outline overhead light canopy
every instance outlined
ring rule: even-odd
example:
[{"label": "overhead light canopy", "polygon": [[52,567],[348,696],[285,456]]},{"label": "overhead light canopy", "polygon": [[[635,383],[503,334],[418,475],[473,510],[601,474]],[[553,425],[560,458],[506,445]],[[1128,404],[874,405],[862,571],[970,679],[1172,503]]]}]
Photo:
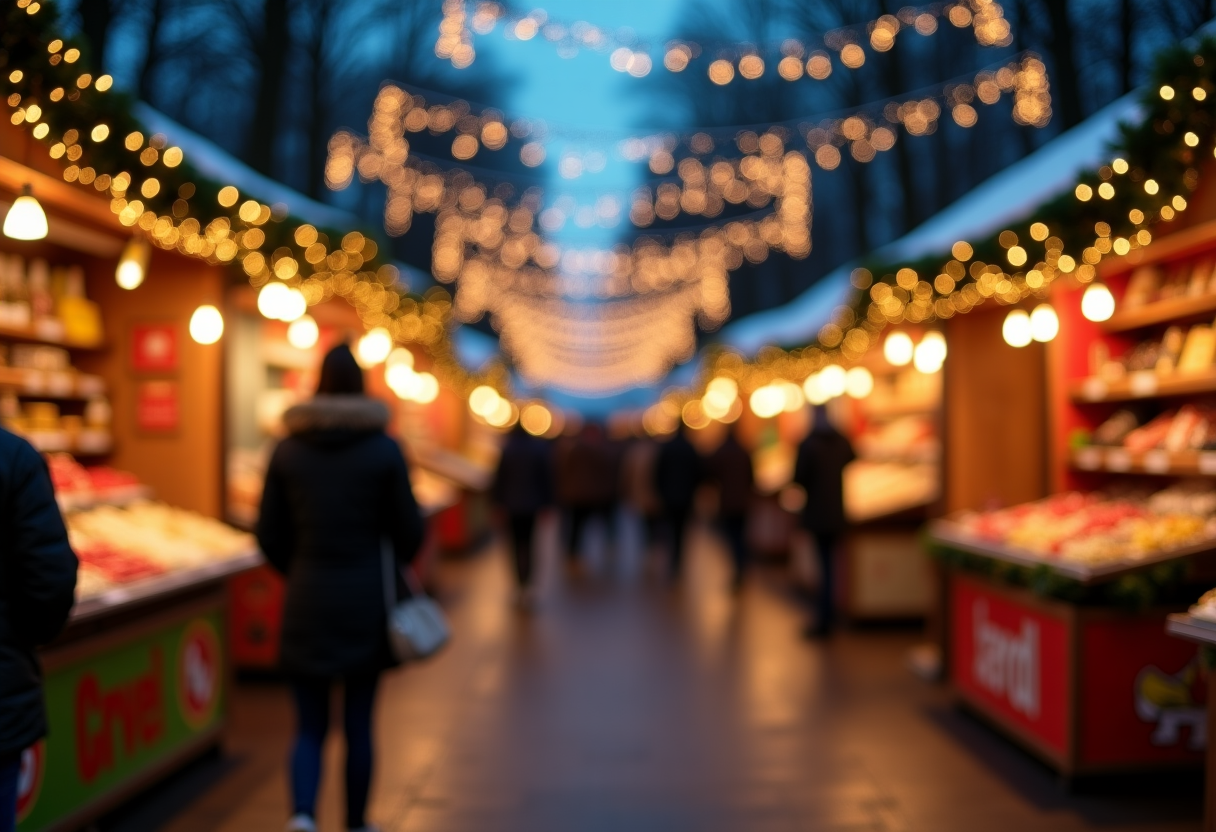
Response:
[{"label": "overhead light canopy", "polygon": [[48,233],[48,224],[46,215],[41,205],[32,194],[32,186],[27,184],[23,186],[22,193],[14,202],[6,214],[3,225],[3,234],[12,239],[29,241],[44,239]]}]

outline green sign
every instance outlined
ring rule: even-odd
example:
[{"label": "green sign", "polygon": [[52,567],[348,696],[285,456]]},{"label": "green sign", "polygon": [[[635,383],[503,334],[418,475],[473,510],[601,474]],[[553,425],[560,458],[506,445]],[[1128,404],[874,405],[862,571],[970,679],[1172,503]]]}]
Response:
[{"label": "green sign", "polygon": [[221,717],[224,673],[221,611],[217,608],[171,624],[153,633],[141,635],[48,673],[45,682],[50,736],[23,754],[18,793],[18,831],[43,830],[159,765],[192,740],[215,726]]}]

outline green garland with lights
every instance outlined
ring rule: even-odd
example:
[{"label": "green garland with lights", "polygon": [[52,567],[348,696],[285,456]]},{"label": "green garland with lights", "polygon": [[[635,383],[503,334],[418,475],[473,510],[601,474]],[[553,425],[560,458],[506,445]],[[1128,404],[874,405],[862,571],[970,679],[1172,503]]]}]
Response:
[{"label": "green garland with lights", "polygon": [[396,342],[424,344],[434,361],[434,370],[445,384],[463,393],[482,383],[505,391],[509,378],[498,362],[476,375],[466,372],[455,358],[450,339],[451,297],[444,289],[435,288],[420,296],[409,292],[401,283],[397,269],[382,257],[373,236],[354,229],[317,228],[236,191],[235,187],[201,175],[165,137],[146,137],[128,96],[110,89],[111,79],[89,73],[87,47],[59,36],[57,10],[52,0],[5,0],[7,8],[0,14],[0,77],[11,123],[29,129],[34,139],[46,146],[51,157],[65,161],[64,178],[82,188],[111,195],[111,208],[125,226],[143,230],[153,244],[242,270],[256,288],[276,278],[302,290],[311,305],[337,295],[353,304],[367,328],[386,327]]}]

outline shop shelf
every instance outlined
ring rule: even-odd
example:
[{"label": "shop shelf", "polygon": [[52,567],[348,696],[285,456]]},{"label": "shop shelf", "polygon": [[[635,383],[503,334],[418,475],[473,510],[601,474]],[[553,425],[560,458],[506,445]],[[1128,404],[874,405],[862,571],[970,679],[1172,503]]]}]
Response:
[{"label": "shop shelf", "polygon": [[1096,564],[1090,564],[1050,558],[1033,551],[1000,544],[972,534],[958,524],[949,520],[935,520],[928,525],[929,536],[937,542],[961,551],[1028,568],[1046,567],[1058,574],[1084,584],[1102,583],[1162,563],[1216,550],[1216,538],[1206,538],[1185,546],[1158,551],[1136,559],[1124,559]]},{"label": "shop shelf", "polygon": [[15,326],[8,324],[0,324],[0,340],[15,341],[40,344],[84,351],[95,351],[104,349],[105,345],[102,341],[88,342],[71,339],[48,328],[41,328],[37,326]]},{"label": "shop shelf", "polygon": [[1105,331],[1115,333],[1126,332],[1166,324],[1191,321],[1209,318],[1216,314],[1216,294],[1207,294],[1194,297],[1181,297],[1153,302],[1138,308],[1119,312],[1101,325]]},{"label": "shop shelf", "polygon": [[38,370],[0,366],[0,389],[14,390],[18,395],[37,398],[66,400],[71,399],[86,399],[105,393],[105,383],[101,377],[67,371],[49,372]]},{"label": "shop shelf", "polygon": [[1162,450],[1152,450],[1136,454],[1119,447],[1088,446],[1076,449],[1070,455],[1069,465],[1075,470],[1165,476],[1192,476],[1199,475],[1216,476],[1216,451],[1187,451],[1172,453]]},{"label": "shop shelf", "polygon": [[113,441],[110,433],[94,430],[84,430],[74,439],[64,431],[35,431],[23,435],[38,451],[45,453],[68,452],[78,456],[101,456],[110,453],[113,447]]},{"label": "shop shelf", "polygon": [[1172,233],[1154,240],[1150,246],[1132,251],[1121,257],[1106,258],[1098,267],[1099,276],[1106,280],[1115,275],[1128,273],[1139,266],[1181,260],[1216,250],[1216,220],[1210,220],[1186,229]]},{"label": "shop shelf", "polygon": [[72,610],[70,621],[74,623],[107,614],[121,607],[127,607],[169,596],[196,588],[202,584],[217,582],[255,567],[263,562],[260,553],[252,551],[234,557],[205,564],[196,567],[176,570],[157,576],[114,587],[98,594],[79,599]]},{"label": "shop shelf", "polygon": [[1115,402],[1216,393],[1216,371],[1161,376],[1152,371],[1136,371],[1114,382],[1095,377],[1086,378],[1073,383],[1070,388],[1070,397],[1073,402],[1080,403]]},{"label": "shop shelf", "polygon": [[1216,622],[1209,622],[1184,613],[1175,613],[1167,616],[1166,630],[1169,634],[1203,644],[1216,645]]}]

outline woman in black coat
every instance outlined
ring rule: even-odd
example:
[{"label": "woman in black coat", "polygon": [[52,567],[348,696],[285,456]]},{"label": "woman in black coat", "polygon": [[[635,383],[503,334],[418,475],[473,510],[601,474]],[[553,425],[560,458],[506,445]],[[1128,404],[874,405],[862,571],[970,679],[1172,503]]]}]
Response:
[{"label": "woman in black coat", "polygon": [[77,565],[53,491],[51,479],[42,456],[26,441],[0,428],[0,830],[13,828],[21,754],[47,732],[41,674],[34,647],[51,641],[64,626],[74,601]]},{"label": "woman in black coat", "polygon": [[[344,726],[347,744],[346,787],[348,830],[366,829],[364,814],[372,775],[371,719],[378,676],[393,663],[388,645],[384,558],[388,545],[395,556],[394,576],[414,558],[422,540],[422,523],[400,447],[385,433],[390,413],[385,405],[363,395],[363,375],[348,347],[340,345],[324,358],[316,398],[286,411],[284,423],[290,435],[278,444],[269,464],[257,530],[260,546],[271,564],[286,576],[287,584],[280,662],[292,681],[299,717],[298,734],[291,761],[293,813],[288,832],[313,832],[323,744],[328,728],[330,692],[335,681],[344,683]],[[400,597],[400,581],[394,581],[395,597]]]}]

